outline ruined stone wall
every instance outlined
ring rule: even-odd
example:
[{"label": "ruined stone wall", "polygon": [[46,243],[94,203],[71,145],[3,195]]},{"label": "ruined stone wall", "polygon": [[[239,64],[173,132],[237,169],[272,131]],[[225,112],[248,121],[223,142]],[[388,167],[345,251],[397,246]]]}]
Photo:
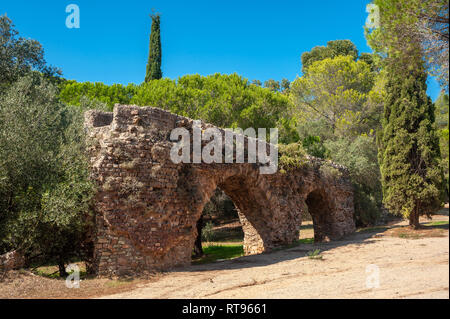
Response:
[{"label": "ruined stone wall", "polygon": [[[91,170],[93,179],[98,183],[98,191],[95,198],[95,209],[96,217],[93,267],[99,275],[120,275],[142,273],[146,271],[163,270],[176,266],[189,264],[196,235],[196,223],[215,189],[219,187],[232,199],[238,210],[244,233],[244,249],[246,254],[254,254],[269,250],[277,246],[291,243],[298,239],[302,213],[308,208],[313,218],[316,240],[336,239],[354,231],[352,188],[344,169],[329,162],[326,166],[334,168],[333,175],[324,169],[324,162],[312,158],[307,166],[285,172],[265,175],[260,174],[259,163],[207,164],[173,163],[170,158],[170,150],[175,142],[169,141],[172,128],[183,127],[192,130],[193,121],[157,108],[116,105],[113,114],[89,110],[85,115],[85,124],[90,140]],[[202,129],[212,125],[202,123]]]}]

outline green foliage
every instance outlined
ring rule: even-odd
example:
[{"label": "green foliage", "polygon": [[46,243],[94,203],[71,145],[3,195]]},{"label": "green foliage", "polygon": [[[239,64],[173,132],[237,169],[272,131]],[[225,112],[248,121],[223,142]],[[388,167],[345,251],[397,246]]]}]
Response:
[{"label": "green foliage", "polygon": [[213,227],[214,227],[212,222],[207,222],[204,226],[203,225],[201,237],[202,235],[202,240],[208,242],[213,241],[215,237],[215,233]]},{"label": "green foliage", "polygon": [[297,126],[297,131],[299,136],[299,140],[303,140],[307,138],[311,135],[312,136],[318,136],[322,143],[327,140],[335,138],[331,127],[325,119],[321,118],[316,120],[304,117],[298,121]]},{"label": "green foliage", "polygon": [[300,143],[292,143],[287,145],[281,144],[278,145],[279,167],[280,171],[283,172],[294,168],[298,168],[307,165],[307,154]]},{"label": "green foliage", "polygon": [[89,205],[93,190],[93,186],[89,180],[88,162],[84,152],[85,146],[82,113],[73,108],[67,108],[58,101],[56,87],[42,77],[27,76],[14,83],[0,99],[0,251],[5,252],[14,249],[22,250],[28,257],[39,254],[46,258],[55,258],[62,264],[75,256],[82,256],[89,248],[85,245],[90,216]]},{"label": "green foliage", "polygon": [[[421,60],[410,60],[409,64],[414,63],[415,69],[410,68],[401,70],[398,66],[389,67],[388,82],[386,87],[387,95],[383,119],[383,128],[379,136],[379,160],[382,178],[383,194],[383,202],[390,211],[410,219],[411,225],[417,227],[419,215],[431,213],[440,208],[443,176],[439,161],[440,155],[439,142],[435,129],[435,120],[434,107],[430,99],[426,94],[426,74]],[[398,59],[399,64],[404,60]]]},{"label": "green foliage", "polygon": [[[381,211],[381,189],[379,168],[377,164],[377,147],[373,137],[374,133],[380,126],[380,117],[385,97],[384,89],[385,73],[380,70],[381,63],[380,56],[364,53],[358,58],[358,52],[351,42],[333,41],[326,47],[317,47],[302,57],[303,67],[307,67],[302,77],[296,79],[290,87],[290,98],[296,109],[298,134],[303,146],[309,154],[334,161],[347,167],[354,187],[354,194],[355,222],[360,226],[376,223]],[[326,166],[322,168],[324,174],[331,175],[335,173],[331,167]]]},{"label": "green foliage", "polygon": [[55,68],[48,66],[44,58],[44,51],[41,45],[38,41],[20,37],[11,20],[5,15],[0,16],[0,94],[10,85],[23,76],[34,70],[43,74],[48,77],[52,77],[60,75],[60,71]]},{"label": "green foliage", "polygon": [[290,85],[291,84],[289,80],[285,78],[283,78],[280,85],[281,87],[282,92],[285,93],[289,93]]},{"label": "green foliage", "polygon": [[371,71],[375,72],[379,72],[381,71],[382,61],[381,56],[377,54],[371,53],[361,53],[360,58],[359,56],[359,61],[362,61],[369,65],[371,69]]},{"label": "green foliage", "polygon": [[259,80],[255,79],[250,82],[254,85],[262,87],[260,86],[262,86],[262,82]]},{"label": "green foliage", "polygon": [[437,133],[439,137],[440,150],[441,154],[441,165],[443,169],[445,178],[445,185],[447,196],[447,201],[449,194],[449,97],[445,94],[441,94],[437,100],[435,104],[435,113],[437,129]]},{"label": "green foliage", "polygon": [[322,260],[323,258],[323,257],[320,253],[320,249],[317,249],[307,252],[307,255],[309,259],[318,260]]},{"label": "green foliage", "polygon": [[348,170],[354,187],[354,195],[355,221],[358,226],[374,225],[380,215],[381,207],[381,188],[379,167],[377,161],[377,149],[374,137],[363,135],[354,139],[346,138],[342,138],[334,140],[329,140],[325,142],[325,147],[327,148],[330,159],[345,166]]},{"label": "green foliage", "polygon": [[110,86],[99,83],[78,83],[70,80],[61,85],[61,100],[68,104],[75,105],[80,105],[80,99],[84,96],[107,104],[110,110],[115,103],[130,104],[159,107],[180,115],[202,120],[220,127],[229,128],[270,128],[279,127],[281,132],[280,139],[285,140],[295,140],[295,122],[288,119],[291,108],[288,97],[283,94],[251,84],[245,79],[236,74],[224,75],[218,73],[210,76],[190,75],[181,77],[176,81],[168,79],[154,80],[138,85],[129,85],[125,87],[117,84]]},{"label": "green foliage", "polygon": [[374,0],[373,2],[378,8],[380,15],[379,26],[372,29],[365,27],[366,37],[370,46],[377,52],[387,57],[387,60],[391,62],[391,68],[396,67],[400,70],[415,69],[415,63],[408,63],[412,60],[424,59],[427,63],[427,68],[430,74],[436,76],[440,81],[442,86],[448,91],[448,70],[449,13],[449,0]]},{"label": "green foliage", "polygon": [[161,44],[160,31],[160,18],[159,14],[151,14],[152,22],[150,39],[149,50],[149,54],[147,66],[146,71],[145,82],[148,82],[152,80],[157,80],[162,78],[161,64],[162,56]]},{"label": "green foliage", "polygon": [[294,143],[300,140],[299,134],[296,128],[297,122],[295,118],[288,115],[285,116],[280,118],[276,126],[278,129],[279,139],[279,143],[283,144],[287,144]]},{"label": "green foliage", "polygon": [[233,202],[223,191],[217,188],[214,193],[209,202],[205,206],[202,212],[203,216],[224,218],[224,219],[229,218],[237,218],[237,212]]},{"label": "green foliage", "polygon": [[323,175],[324,176],[328,178],[339,179],[343,177],[343,175],[341,171],[338,168],[334,167],[328,163],[325,162],[319,169],[319,170]]},{"label": "green foliage", "polygon": [[204,255],[201,259],[192,262],[196,264],[201,264],[213,262],[219,260],[224,260],[239,257],[244,255],[243,245],[239,244],[221,244],[219,245],[210,245],[206,247],[203,247]]},{"label": "green foliage", "polygon": [[366,119],[369,118],[374,111],[369,102],[370,101],[371,91],[375,82],[375,75],[370,69],[369,65],[362,61],[355,62],[351,56],[339,56],[335,58],[327,58],[323,60],[315,62],[308,68],[308,72],[302,77],[296,79],[291,86],[291,92],[290,96],[299,113],[306,120],[314,120],[321,119],[325,120],[332,129],[333,133],[340,135],[348,134],[349,131],[359,131],[359,127],[364,125]]},{"label": "green foliage", "polygon": [[358,57],[358,51],[355,45],[349,40],[335,40],[328,42],[326,47],[321,46],[317,46],[313,48],[310,52],[304,52],[301,57],[302,69],[302,73],[307,73],[308,68],[315,62],[323,60],[329,58],[334,58],[338,56],[350,56],[356,61]]},{"label": "green foliage", "polygon": [[83,97],[103,103],[107,105],[110,112],[115,103],[123,104],[129,104],[133,95],[137,88],[133,85],[124,86],[119,84],[114,84],[109,86],[99,82],[94,83],[86,82],[79,83],[72,80],[70,81],[66,81],[61,84],[60,97],[62,101],[69,105],[80,106]]},{"label": "green foliage", "polygon": [[264,87],[269,89],[274,92],[275,92],[279,91],[281,87],[279,82],[272,79],[270,79],[264,82]]},{"label": "green foliage", "polygon": [[325,158],[326,153],[326,149],[320,137],[320,136],[309,135],[302,140],[302,145],[309,155],[310,155],[321,158]]}]

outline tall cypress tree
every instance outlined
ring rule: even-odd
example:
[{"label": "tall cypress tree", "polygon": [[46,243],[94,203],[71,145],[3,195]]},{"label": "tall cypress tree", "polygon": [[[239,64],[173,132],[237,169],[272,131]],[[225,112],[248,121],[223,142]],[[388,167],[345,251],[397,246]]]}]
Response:
[{"label": "tall cypress tree", "polygon": [[149,82],[150,80],[157,79],[162,79],[161,62],[162,54],[161,49],[160,26],[160,15],[157,13],[153,13],[155,14],[150,15],[152,20],[150,40],[149,49],[149,54],[147,66],[146,71],[145,82]]},{"label": "tall cypress tree", "polygon": [[378,154],[382,178],[383,200],[386,207],[394,213],[400,214],[409,219],[410,225],[414,228],[420,227],[419,220],[419,215],[432,213],[440,208],[442,198],[443,180],[443,174],[439,164],[440,155],[439,142],[435,127],[434,105],[426,93],[426,75],[423,61],[419,59],[411,59],[409,67],[401,67],[393,61],[388,67],[388,80],[386,88],[387,96],[382,124],[382,130],[378,138],[379,150]]}]

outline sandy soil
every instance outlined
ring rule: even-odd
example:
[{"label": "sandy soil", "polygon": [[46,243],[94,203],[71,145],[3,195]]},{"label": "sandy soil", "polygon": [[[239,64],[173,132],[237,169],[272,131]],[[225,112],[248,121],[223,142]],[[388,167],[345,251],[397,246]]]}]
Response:
[{"label": "sandy soil", "polygon": [[[407,223],[401,222],[386,228],[356,233],[344,240],[321,244],[303,244],[296,247],[260,255],[248,256],[210,264],[192,266],[175,270],[164,274],[156,281],[140,285],[130,291],[103,297],[107,298],[449,298],[449,248],[448,225],[424,231],[410,232],[401,227]],[[366,273],[366,266],[373,264],[379,268],[379,288],[367,288],[366,283],[367,277],[375,273]],[[310,259],[306,253],[320,248],[322,259]],[[448,210],[446,215],[433,216],[433,221],[448,220]],[[424,219],[423,223],[431,222]]]}]

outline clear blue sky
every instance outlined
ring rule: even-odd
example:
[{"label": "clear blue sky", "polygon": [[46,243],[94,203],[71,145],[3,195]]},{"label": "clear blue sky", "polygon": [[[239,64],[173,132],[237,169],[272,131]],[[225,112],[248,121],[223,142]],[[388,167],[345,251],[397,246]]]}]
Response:
[{"label": "clear blue sky", "polygon": [[[161,30],[163,61],[163,76],[174,79],[187,74],[237,73],[251,80],[256,79],[263,81],[272,78],[278,80],[285,78],[292,80],[301,73],[300,54],[317,45],[325,45],[328,40],[349,39],[356,44],[360,52],[370,52],[364,37],[363,27],[367,15],[365,7],[369,0],[324,1],[284,0],[275,1],[261,0],[130,0],[126,1],[84,0],[50,0],[44,1],[15,0],[1,2],[0,14],[6,13],[13,21],[22,36],[35,39],[42,43],[49,63],[62,69],[65,78],[81,81],[112,83],[141,83],[144,78],[147,59],[151,21],[149,17],[152,7],[161,13]],[[64,11],[68,4],[77,4],[80,9],[80,29],[68,29],[65,24],[68,14]],[[429,80],[429,92],[434,100],[441,90],[434,80]]]}]

